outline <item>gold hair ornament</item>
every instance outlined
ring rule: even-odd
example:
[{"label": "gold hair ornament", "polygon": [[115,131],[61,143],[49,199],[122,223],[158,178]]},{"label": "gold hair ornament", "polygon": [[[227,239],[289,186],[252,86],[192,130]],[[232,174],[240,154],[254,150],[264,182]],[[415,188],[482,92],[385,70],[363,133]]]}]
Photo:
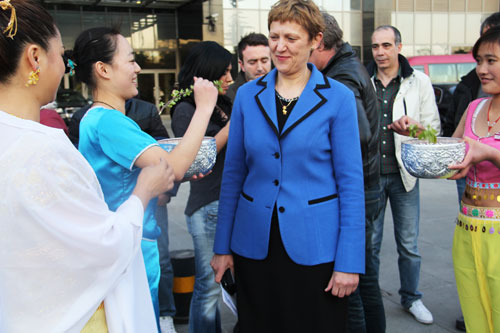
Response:
[{"label": "gold hair ornament", "polygon": [[36,85],[39,79],[39,75],[38,74],[40,73],[40,69],[39,68],[35,71],[32,71],[30,72],[28,82],[24,85],[27,87],[29,87],[31,85]]},{"label": "gold hair ornament", "polygon": [[9,9],[11,10],[11,15],[10,20],[7,26],[3,31],[6,35],[6,36],[11,38],[12,40],[15,35],[16,35],[17,31],[17,20],[16,11],[14,7],[10,2],[10,0],[4,0],[0,1],[0,8],[5,11]]}]

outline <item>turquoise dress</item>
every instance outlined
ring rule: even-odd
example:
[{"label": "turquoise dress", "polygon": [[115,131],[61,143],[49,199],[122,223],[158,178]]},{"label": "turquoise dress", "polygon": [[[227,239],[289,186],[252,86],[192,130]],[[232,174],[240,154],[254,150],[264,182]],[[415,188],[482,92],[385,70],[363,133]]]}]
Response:
[{"label": "turquoise dress", "polygon": [[[156,140],[146,133],[132,120],[119,111],[98,107],[92,107],[86,114],[80,124],[80,133],[79,150],[93,168],[101,185],[106,202],[110,210],[115,211],[132,193],[141,169],[134,166],[136,160],[147,149],[158,144]],[[158,289],[160,274],[159,255],[156,241],[161,232],[155,220],[156,199],[151,200],[144,214],[143,227],[143,238],[141,246],[145,262],[149,285],[157,319],[159,321],[159,312]]]}]

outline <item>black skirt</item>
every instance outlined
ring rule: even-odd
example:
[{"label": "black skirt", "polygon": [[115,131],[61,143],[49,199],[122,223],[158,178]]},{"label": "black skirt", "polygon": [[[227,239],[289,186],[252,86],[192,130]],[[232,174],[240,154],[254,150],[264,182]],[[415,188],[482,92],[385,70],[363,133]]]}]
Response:
[{"label": "black skirt", "polygon": [[273,214],[269,244],[269,252],[267,258],[263,260],[253,260],[234,254],[235,279],[237,286],[237,301],[239,329],[240,333],[291,332],[345,332],[347,317],[348,297],[339,298],[324,290],[327,286],[333,272],[334,262],[311,266],[300,265],[293,262],[286,252],[280,235],[278,219],[275,208]]}]

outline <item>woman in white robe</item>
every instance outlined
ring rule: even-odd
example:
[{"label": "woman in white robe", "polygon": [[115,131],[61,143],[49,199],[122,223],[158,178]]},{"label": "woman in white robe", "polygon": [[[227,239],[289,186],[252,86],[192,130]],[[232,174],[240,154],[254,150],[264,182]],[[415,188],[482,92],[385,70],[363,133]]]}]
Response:
[{"label": "woman in white robe", "polygon": [[156,324],[141,251],[142,225],[144,210],[150,199],[172,187],[174,177],[172,169],[165,161],[142,170],[133,194],[114,212],[110,211],[104,201],[100,186],[91,167],[73,146],[62,130],[46,127],[38,123],[40,107],[53,100],[65,69],[61,37],[51,17],[36,0],[2,0],[0,4],[0,326],[0,332],[79,332],[88,327],[89,320],[104,305],[106,330],[113,332],[156,332]]}]

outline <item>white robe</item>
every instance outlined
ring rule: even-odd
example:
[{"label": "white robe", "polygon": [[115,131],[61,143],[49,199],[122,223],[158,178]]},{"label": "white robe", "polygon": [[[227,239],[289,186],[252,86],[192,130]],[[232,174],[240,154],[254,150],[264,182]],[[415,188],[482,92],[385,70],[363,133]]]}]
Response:
[{"label": "white robe", "polygon": [[138,197],[132,196],[115,212],[110,211],[105,203],[101,189],[93,170],[61,130],[50,128],[35,122],[20,119],[0,111],[0,332],[80,332],[100,304],[104,300],[107,322],[110,332],[158,332],[141,251],[142,225],[144,209]]}]

